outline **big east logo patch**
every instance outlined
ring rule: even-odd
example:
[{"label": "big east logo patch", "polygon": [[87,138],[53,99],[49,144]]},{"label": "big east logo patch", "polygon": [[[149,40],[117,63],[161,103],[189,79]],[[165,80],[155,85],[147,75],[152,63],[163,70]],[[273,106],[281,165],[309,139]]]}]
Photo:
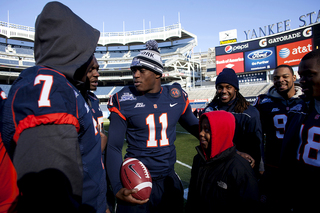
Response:
[{"label": "big east logo patch", "polygon": [[181,95],[181,91],[180,90],[176,88],[172,88],[170,91],[170,93],[171,97],[175,98],[179,98]]}]

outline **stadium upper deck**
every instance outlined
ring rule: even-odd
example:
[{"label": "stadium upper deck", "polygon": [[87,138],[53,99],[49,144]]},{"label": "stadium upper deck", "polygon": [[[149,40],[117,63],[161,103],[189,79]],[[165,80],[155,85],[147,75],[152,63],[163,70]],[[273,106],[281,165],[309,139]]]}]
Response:
[{"label": "stadium upper deck", "polygon": [[[199,62],[190,56],[191,51],[197,44],[197,36],[183,29],[180,23],[172,25],[157,28],[133,31],[119,32],[102,32],[98,44],[95,54],[100,66],[100,86],[111,85],[126,85],[132,83],[132,77],[130,69],[130,64],[133,57],[140,53],[138,52],[145,48],[144,43],[148,40],[153,39],[158,42],[164,65],[163,83],[169,83],[173,81],[183,81],[183,84],[190,84],[191,78],[198,79],[200,75],[199,67]],[[11,84],[17,77],[22,70],[35,64],[33,53],[33,44],[35,32],[35,28],[6,22],[0,21],[0,83],[5,84]],[[196,71],[195,75],[192,71]]]}]

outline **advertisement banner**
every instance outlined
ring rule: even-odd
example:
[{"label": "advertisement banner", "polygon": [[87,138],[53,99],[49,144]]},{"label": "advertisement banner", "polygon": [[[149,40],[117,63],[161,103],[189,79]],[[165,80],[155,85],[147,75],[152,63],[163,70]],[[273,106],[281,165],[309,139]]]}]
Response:
[{"label": "advertisement banner", "polygon": [[254,49],[258,49],[259,47],[258,41],[254,42],[251,42],[239,43],[227,45],[228,46],[223,46],[215,47],[216,56],[221,55],[237,53],[246,51]]},{"label": "advertisement banner", "polygon": [[261,38],[250,41],[237,43],[235,44],[231,44],[223,46],[219,46],[215,47],[216,56],[221,55],[248,51],[257,49],[262,48],[266,48],[274,46],[281,45],[298,41],[306,39],[311,38],[313,34],[312,27],[304,27],[306,28],[302,28],[285,33],[280,33],[273,36],[269,36],[264,38]]},{"label": "advertisement banner", "polygon": [[236,43],[237,41],[237,39],[229,39],[231,40],[220,41],[220,45],[223,45],[232,43]]},{"label": "advertisement banner", "polygon": [[216,72],[217,76],[224,68],[230,68],[234,69],[235,72],[238,73],[244,72],[244,59],[242,51],[241,53],[237,53],[231,54],[226,55],[216,56]]},{"label": "advertisement banner", "polygon": [[276,54],[275,47],[269,47],[271,48],[266,48],[253,51],[249,51],[244,53],[245,55],[245,70],[246,72],[251,71],[256,71],[261,70],[272,69],[276,67]]},{"label": "advertisement banner", "polygon": [[231,43],[236,43],[237,41],[237,29],[232,29],[234,30],[222,31],[224,32],[219,32],[219,37],[220,45],[223,45]]},{"label": "advertisement banner", "polygon": [[312,27],[309,27],[301,29],[292,31],[292,32],[280,34],[275,36],[268,37],[260,40],[259,42],[259,46],[261,47],[265,47],[274,46],[280,45],[306,39],[312,37]]},{"label": "advertisement banner", "polygon": [[308,39],[300,41],[286,44],[277,46],[277,63],[278,65],[285,64],[292,66],[297,65],[299,64],[302,57],[309,52],[313,51],[312,43],[312,39]]}]

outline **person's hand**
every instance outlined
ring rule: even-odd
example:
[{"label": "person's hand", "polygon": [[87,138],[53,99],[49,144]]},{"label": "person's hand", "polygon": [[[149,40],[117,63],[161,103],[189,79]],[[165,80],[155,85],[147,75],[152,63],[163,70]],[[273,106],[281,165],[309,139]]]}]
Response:
[{"label": "person's hand", "polygon": [[237,150],[237,154],[238,154],[245,159],[248,160],[248,161],[253,169],[254,165],[255,167],[255,161],[249,154],[238,151]]},{"label": "person's hand", "polygon": [[116,197],[117,199],[121,199],[123,201],[133,204],[140,204],[140,205],[145,203],[148,202],[149,199],[143,200],[139,200],[133,197],[132,194],[137,193],[137,189],[131,189],[131,190],[129,189],[123,188],[121,189],[117,192]]}]

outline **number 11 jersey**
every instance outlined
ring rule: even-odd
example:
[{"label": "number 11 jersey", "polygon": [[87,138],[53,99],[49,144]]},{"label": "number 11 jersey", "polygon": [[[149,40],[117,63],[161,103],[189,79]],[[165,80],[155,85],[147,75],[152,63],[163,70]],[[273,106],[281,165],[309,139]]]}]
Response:
[{"label": "number 11 jersey", "polygon": [[128,144],[126,157],[133,157],[138,159],[146,165],[153,177],[167,174],[173,170],[176,159],[176,153],[174,143],[176,136],[176,125],[180,118],[186,111],[189,105],[188,94],[184,92],[179,84],[174,84],[170,86],[162,86],[160,92],[155,94],[139,94],[134,87],[126,87],[112,97],[109,102],[108,107],[110,111],[118,114],[121,118],[127,122],[127,127],[126,136]]}]

